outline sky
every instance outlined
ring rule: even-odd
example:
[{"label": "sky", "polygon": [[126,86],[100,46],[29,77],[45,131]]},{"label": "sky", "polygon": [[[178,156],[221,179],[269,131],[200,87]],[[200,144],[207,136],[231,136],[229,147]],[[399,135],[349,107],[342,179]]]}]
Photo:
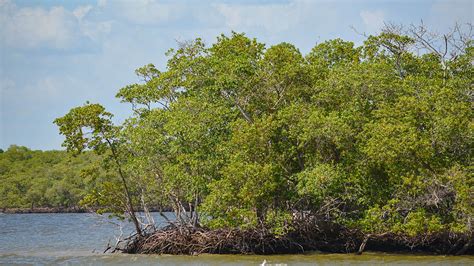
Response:
[{"label": "sky", "polygon": [[228,34],[232,31],[244,32],[269,46],[282,42],[289,42],[297,46],[304,55],[316,44],[336,37],[352,41],[360,45],[364,38],[354,31],[376,34],[386,22],[408,25],[422,21],[432,29],[442,33],[447,31],[456,23],[472,23],[474,14],[473,0],[448,0],[344,1],[292,0],[186,1],[122,0],[17,0],[0,0],[0,148],[5,149],[14,144],[42,150],[61,149],[62,137],[53,123],[54,119],[67,113],[70,108],[81,105],[87,101],[101,103],[111,112],[115,114],[115,121],[121,123],[130,113],[130,107],[115,98],[116,92],[126,85],[139,81],[133,70],[151,62],[163,71],[167,60],[165,53],[168,49],[177,47],[177,42],[201,38],[208,44],[212,44],[221,33]]}]

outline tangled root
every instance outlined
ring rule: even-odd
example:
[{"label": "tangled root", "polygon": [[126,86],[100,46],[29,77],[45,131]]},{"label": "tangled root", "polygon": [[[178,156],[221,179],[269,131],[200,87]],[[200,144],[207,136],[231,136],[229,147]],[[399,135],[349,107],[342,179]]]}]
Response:
[{"label": "tangled root", "polygon": [[318,251],[340,253],[349,253],[356,252],[360,255],[364,250],[381,251],[419,251],[440,254],[474,254],[474,249],[470,235],[457,235],[446,232],[422,235],[411,237],[389,233],[365,235],[359,231],[350,229],[334,223],[326,222],[311,223],[300,221],[295,223],[293,230],[284,235],[276,235],[266,228],[244,229],[217,229],[213,230],[201,227],[182,226],[170,225],[150,233],[145,236],[137,236],[130,238],[120,250],[127,253],[153,254],[196,255],[203,253],[220,254],[287,254],[302,253],[306,251]]}]

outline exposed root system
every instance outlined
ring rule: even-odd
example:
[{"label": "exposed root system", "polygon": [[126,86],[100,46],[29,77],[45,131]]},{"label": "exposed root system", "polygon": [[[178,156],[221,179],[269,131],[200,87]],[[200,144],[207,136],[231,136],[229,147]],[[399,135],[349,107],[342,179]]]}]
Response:
[{"label": "exposed root system", "polygon": [[309,224],[300,222],[295,224],[296,229],[283,236],[275,235],[265,228],[244,230],[236,229],[222,229],[212,230],[204,228],[182,227],[171,225],[143,236],[136,236],[123,243],[123,247],[117,249],[127,253],[156,254],[178,254],[195,255],[203,253],[222,254],[281,254],[302,253],[306,251],[317,251],[343,253],[353,253],[361,254],[364,250],[379,251],[406,252],[419,251],[440,254],[450,254],[457,255],[474,253],[471,237],[467,235],[460,235],[445,233],[411,237],[387,233],[376,235],[365,235],[358,231],[348,229],[333,223],[323,222]]}]

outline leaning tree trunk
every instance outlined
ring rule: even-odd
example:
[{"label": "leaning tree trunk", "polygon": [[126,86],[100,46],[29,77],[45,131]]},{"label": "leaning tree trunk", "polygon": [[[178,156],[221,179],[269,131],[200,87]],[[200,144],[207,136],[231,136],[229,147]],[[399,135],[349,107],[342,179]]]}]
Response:
[{"label": "leaning tree trunk", "polygon": [[124,188],[125,193],[127,202],[127,211],[128,211],[132,221],[134,224],[136,231],[138,235],[143,236],[141,228],[133,206],[133,204],[130,192],[124,175],[121,166],[120,162],[118,161],[118,157],[116,152],[115,147],[111,142],[111,141],[107,139],[107,141],[110,147],[111,147],[112,155],[117,166],[118,171],[121,178],[122,184]]}]

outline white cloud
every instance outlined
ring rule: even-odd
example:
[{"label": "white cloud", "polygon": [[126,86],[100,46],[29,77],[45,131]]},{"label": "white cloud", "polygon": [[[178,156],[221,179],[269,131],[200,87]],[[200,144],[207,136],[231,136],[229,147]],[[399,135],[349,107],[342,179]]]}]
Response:
[{"label": "white cloud", "polygon": [[100,34],[107,33],[111,29],[102,22],[93,22],[85,20],[85,16],[94,8],[91,6],[82,6],[70,11],[61,6],[57,6],[49,8],[35,7],[19,7],[7,0],[3,0],[0,4],[0,36],[2,40],[2,44],[14,49],[33,49],[44,48],[62,50],[67,50],[77,48],[81,45],[81,41],[91,41]]},{"label": "white cloud", "polygon": [[98,41],[105,35],[111,31],[112,27],[112,21],[96,22],[91,22],[85,21],[81,23],[81,28],[82,34],[90,38],[91,40]]},{"label": "white cloud", "polygon": [[88,6],[80,6],[78,7],[72,12],[77,19],[80,20],[90,12],[93,7],[90,5],[86,5]]},{"label": "white cloud", "polygon": [[105,7],[107,4],[107,0],[98,0],[97,5],[99,7]]},{"label": "white cloud", "polygon": [[[29,81],[21,85],[16,83],[8,78],[4,79],[5,83],[1,86],[2,94],[5,99],[9,100],[10,105],[12,100],[14,102],[20,99],[25,102],[38,103],[46,103],[48,104],[58,99],[63,93],[66,88],[66,84],[71,83],[71,77],[68,76],[59,78],[60,77],[47,76],[34,81]],[[21,97],[17,96],[21,95]]]},{"label": "white cloud", "polygon": [[98,3],[113,15],[121,19],[124,19],[132,23],[144,25],[152,25],[170,21],[175,19],[185,12],[187,6],[185,5],[173,2],[169,3],[163,3],[153,0],[136,0],[132,2],[126,1],[114,1],[107,3],[107,7],[103,2]]},{"label": "white cloud", "polygon": [[431,24],[438,26],[448,25],[449,27],[453,26],[454,22],[463,23],[472,23],[474,19],[474,2],[471,0],[455,0],[447,1],[437,0],[432,6],[429,21],[430,19]]},{"label": "white cloud", "polygon": [[283,31],[298,23],[298,16],[295,16],[298,11],[298,7],[293,3],[288,4],[262,5],[233,5],[223,4],[215,5],[220,14],[224,16],[226,25],[230,28],[235,29],[250,27],[262,27],[266,30],[274,32],[275,31]]},{"label": "white cloud", "polygon": [[39,95],[37,96],[43,97],[47,99],[54,99],[60,96],[62,94],[61,92],[65,89],[60,87],[64,84],[60,84],[55,78],[50,77],[46,77],[39,80],[36,86],[36,90]]},{"label": "white cloud", "polygon": [[366,28],[366,30],[371,31],[369,32],[374,32],[379,30],[384,26],[385,14],[382,10],[376,10],[372,11],[366,10],[362,10],[360,13],[360,17],[361,17]]}]

